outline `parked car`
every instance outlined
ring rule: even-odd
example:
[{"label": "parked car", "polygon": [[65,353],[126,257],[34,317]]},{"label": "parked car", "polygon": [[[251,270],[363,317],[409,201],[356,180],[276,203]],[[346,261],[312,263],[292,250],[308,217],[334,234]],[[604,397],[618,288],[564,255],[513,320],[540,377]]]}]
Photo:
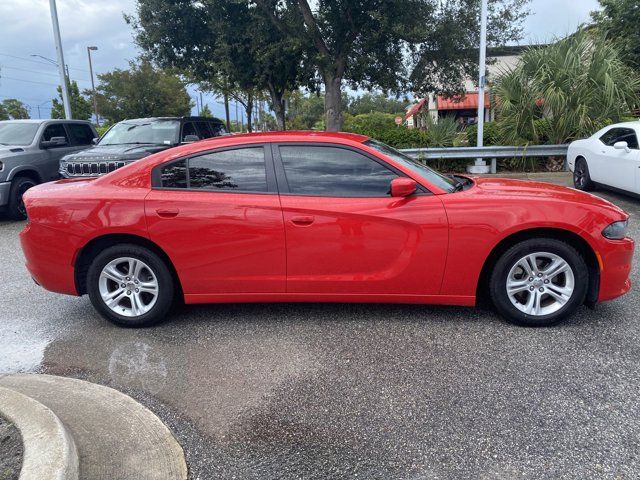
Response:
[{"label": "parked car", "polygon": [[11,120],[9,121],[0,121],[0,208],[4,209],[12,219],[25,219],[26,215],[22,198],[25,191],[37,184],[57,179],[60,159],[65,155],[87,149],[92,145],[92,140],[98,136],[91,122],[74,120]]},{"label": "parked car", "polygon": [[114,323],[129,326],[149,325],[164,318],[177,294],[188,304],[227,302],[365,302],[472,305],[487,296],[506,319],[522,325],[537,326],[555,324],[585,303],[592,305],[618,297],[630,289],[629,275],[635,242],[627,237],[628,214],[607,201],[569,188],[527,181],[442,175],[386,145],[361,135],[323,132],[282,132],[221,137],[161,152],[99,178],[64,180],[32,188],[24,197],[30,221],[20,236],[28,268],[36,282],[51,291],[73,295],[88,294],[97,311]]},{"label": "parked car", "polygon": [[640,149],[638,139],[640,132],[640,121],[635,121],[611,125],[597,132],[589,138],[575,141],[570,144],[568,152],[568,165],[573,174],[574,184],[577,189],[588,191],[600,186],[633,194],[640,195]]},{"label": "parked car", "polygon": [[132,162],[153,154],[182,144],[222,135],[227,132],[222,121],[214,118],[196,117],[162,117],[125,120],[114,125],[104,134],[93,148],[79,153],[68,155],[62,158],[59,169],[60,175],[64,178],[95,176],[103,175]]}]

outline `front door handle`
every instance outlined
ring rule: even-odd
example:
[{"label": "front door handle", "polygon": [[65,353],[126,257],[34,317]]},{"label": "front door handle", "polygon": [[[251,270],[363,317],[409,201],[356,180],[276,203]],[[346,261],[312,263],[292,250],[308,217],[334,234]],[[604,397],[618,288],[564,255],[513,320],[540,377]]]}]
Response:
[{"label": "front door handle", "polygon": [[296,216],[291,218],[291,223],[292,223],[297,226],[308,226],[312,224],[314,222],[315,218],[312,216]]},{"label": "front door handle", "polygon": [[160,208],[162,209],[157,209],[156,212],[160,217],[167,218],[172,218],[177,216],[179,212],[179,209],[175,208]]}]

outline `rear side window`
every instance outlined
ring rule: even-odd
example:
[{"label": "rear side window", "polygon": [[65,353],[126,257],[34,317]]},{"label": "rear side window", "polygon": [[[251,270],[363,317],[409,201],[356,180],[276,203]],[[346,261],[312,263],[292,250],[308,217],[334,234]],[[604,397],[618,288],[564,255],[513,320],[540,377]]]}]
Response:
[{"label": "rear side window", "polygon": [[188,136],[196,136],[200,138],[197,131],[194,123],[192,122],[188,122],[183,125],[182,139],[180,140],[185,143],[187,135]]},{"label": "rear side window", "polygon": [[68,143],[69,140],[63,124],[59,123],[47,126],[43,133],[42,141],[49,141],[55,137],[64,137]]},{"label": "rear side window", "polygon": [[215,122],[206,122],[208,123],[212,133],[212,136],[218,136],[222,135],[226,133],[225,127],[221,123]]},{"label": "rear side window", "polygon": [[180,161],[171,163],[162,167],[161,170],[161,186],[164,188],[187,188],[187,171],[186,160],[182,160]]},{"label": "rear side window", "polygon": [[259,192],[268,192],[265,158],[263,147],[250,147],[210,153],[175,162],[162,166],[160,170],[160,185],[164,188],[181,188],[193,190],[226,191]]},{"label": "rear side window", "polygon": [[189,189],[232,190],[252,192],[268,192],[267,185],[265,160],[263,147],[257,148],[245,148],[211,153],[189,159]]},{"label": "rear side window", "polygon": [[398,176],[390,169],[364,155],[344,148],[324,146],[279,146],[280,153],[290,193],[302,195],[346,197],[383,197],[389,194],[391,181]]},{"label": "rear side window", "polygon": [[202,139],[209,138],[213,136],[213,134],[210,129],[209,127],[209,123],[207,122],[201,121],[203,122],[196,122],[197,128],[199,133],[199,137]]},{"label": "rear side window", "polygon": [[90,145],[92,141],[95,136],[90,126],[83,124],[75,124],[71,123],[66,125],[69,132],[71,138],[71,142],[75,145]]}]

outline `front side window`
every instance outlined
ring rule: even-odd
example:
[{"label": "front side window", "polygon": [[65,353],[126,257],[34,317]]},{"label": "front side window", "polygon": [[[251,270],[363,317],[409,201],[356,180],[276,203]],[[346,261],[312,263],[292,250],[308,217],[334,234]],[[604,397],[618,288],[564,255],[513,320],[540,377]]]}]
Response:
[{"label": "front side window", "polygon": [[180,120],[155,120],[153,121],[122,121],[111,128],[101,139],[99,143],[100,146],[111,145],[142,144],[165,145],[174,145],[178,143],[180,124]]},{"label": "front side window", "polygon": [[21,146],[31,145],[40,125],[36,123],[16,122],[6,122],[0,122],[0,145]]},{"label": "front side window", "polygon": [[395,172],[362,154],[344,148],[328,146],[280,146],[279,150],[288,184],[290,193],[302,195],[343,197],[383,197],[389,194],[391,181],[398,176]]},{"label": "front side window", "polygon": [[186,142],[187,140],[187,136],[194,136],[200,138],[193,122],[188,122],[184,124],[183,129],[181,142]]},{"label": "front side window", "polygon": [[170,163],[161,167],[160,172],[160,186],[164,188],[181,188],[193,190],[253,192],[268,192],[264,151],[263,147],[250,147],[209,153]]},{"label": "front side window", "polygon": [[59,123],[58,124],[54,124],[47,126],[43,133],[42,141],[49,141],[53,138],[58,137],[62,137],[66,139],[68,144],[69,140],[63,124]]},{"label": "front side window", "polygon": [[67,124],[67,126],[73,145],[90,145],[92,142],[95,136],[90,126],[83,124],[78,124],[70,123],[72,124]]},{"label": "front side window", "polygon": [[244,148],[210,153],[189,159],[189,188],[194,189],[219,190],[233,190],[251,192],[267,192],[266,170],[264,150],[261,146],[256,148]]},{"label": "front side window", "polygon": [[629,128],[613,128],[600,137],[601,142],[608,146],[613,147],[616,143],[621,142],[627,142],[629,148],[634,149],[639,149],[638,141],[636,133],[633,129]]}]

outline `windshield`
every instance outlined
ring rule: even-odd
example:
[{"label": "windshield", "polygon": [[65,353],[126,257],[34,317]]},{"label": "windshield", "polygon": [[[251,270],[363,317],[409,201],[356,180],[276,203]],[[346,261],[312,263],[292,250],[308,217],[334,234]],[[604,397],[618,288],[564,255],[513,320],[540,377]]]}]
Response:
[{"label": "windshield", "polygon": [[35,123],[11,122],[0,122],[0,145],[23,146],[30,145],[34,138],[39,127],[39,124]]},{"label": "windshield", "polygon": [[453,179],[446,177],[432,169],[395,149],[381,142],[374,140],[367,140],[364,144],[391,158],[406,167],[413,172],[421,176],[434,185],[450,193],[456,190],[457,182]]},{"label": "windshield", "polygon": [[130,122],[124,121],[117,124],[110,129],[101,139],[98,144],[102,146],[109,145],[134,144],[151,144],[170,145],[178,143],[180,126],[179,120],[157,120],[142,123],[138,122]]}]

